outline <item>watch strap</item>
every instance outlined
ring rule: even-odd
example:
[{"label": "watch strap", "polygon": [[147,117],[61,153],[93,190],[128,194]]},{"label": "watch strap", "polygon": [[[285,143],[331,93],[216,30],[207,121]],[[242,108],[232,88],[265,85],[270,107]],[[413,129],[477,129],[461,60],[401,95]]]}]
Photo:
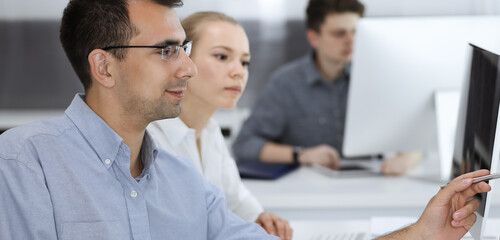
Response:
[{"label": "watch strap", "polygon": [[300,146],[294,146],[293,149],[293,164],[297,165],[301,164],[299,162],[299,155],[302,150],[302,147]]}]

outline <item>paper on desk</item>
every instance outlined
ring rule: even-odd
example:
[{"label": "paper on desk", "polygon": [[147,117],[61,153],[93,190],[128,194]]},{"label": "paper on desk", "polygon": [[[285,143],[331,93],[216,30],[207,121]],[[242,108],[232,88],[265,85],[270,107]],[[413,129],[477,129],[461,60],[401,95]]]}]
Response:
[{"label": "paper on desk", "polygon": [[299,220],[294,220],[289,222],[293,230],[293,240],[329,240],[333,239],[338,240],[361,240],[368,239],[367,231],[369,227],[369,220],[352,220],[330,221]]},{"label": "paper on desk", "polygon": [[[369,237],[370,235],[370,239],[373,239],[405,227],[417,221],[417,218],[409,217],[372,217],[371,219]],[[488,221],[486,222],[485,237],[486,238],[498,239],[498,235],[493,225]],[[466,240],[472,239],[470,233],[467,233],[461,240]]]},{"label": "paper on desk", "polygon": [[413,223],[417,220],[417,218],[409,217],[373,217],[371,218],[370,229],[370,239],[373,239],[397,230],[407,226]]}]

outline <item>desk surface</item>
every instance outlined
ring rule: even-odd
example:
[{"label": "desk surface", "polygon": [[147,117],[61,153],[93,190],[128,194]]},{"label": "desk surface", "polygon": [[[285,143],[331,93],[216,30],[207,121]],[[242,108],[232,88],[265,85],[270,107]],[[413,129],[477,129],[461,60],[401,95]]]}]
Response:
[{"label": "desk surface", "polygon": [[[293,234],[293,240],[310,240],[317,239],[315,240],[328,239],[337,239],[341,240],[344,239],[359,240],[372,239],[385,233],[393,231],[414,221],[414,220],[409,222],[405,219],[400,219],[396,218],[394,219],[388,218],[389,222],[387,225],[394,225],[389,229],[384,228],[385,231],[380,232],[381,229],[377,229],[374,225],[373,219],[361,220],[339,221],[291,221],[290,224],[294,231]],[[487,224],[495,236],[498,231],[498,226],[500,226],[500,219],[490,219]],[[462,240],[471,240],[470,235],[466,235]],[[395,220],[402,220],[399,224],[395,224]]]},{"label": "desk surface", "polygon": [[[443,183],[439,181],[422,178],[405,176],[395,177],[368,175],[353,177],[343,176],[329,177],[319,173],[311,167],[302,167],[278,179],[270,181],[264,180],[255,180],[243,179],[245,186],[257,197],[267,211],[275,212],[285,218],[299,220],[308,219],[312,220],[339,219],[367,219],[373,216],[389,215],[404,216],[419,216],[431,198]],[[492,206],[497,211],[492,211],[491,216],[500,217],[500,192],[492,190],[493,197]]]}]

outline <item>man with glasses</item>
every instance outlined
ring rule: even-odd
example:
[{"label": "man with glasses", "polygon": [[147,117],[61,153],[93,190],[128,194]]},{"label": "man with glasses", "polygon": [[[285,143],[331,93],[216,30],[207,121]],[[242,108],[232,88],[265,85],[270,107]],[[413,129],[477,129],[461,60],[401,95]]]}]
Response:
[{"label": "man with glasses", "polygon": [[[173,8],[182,4],[181,0],[71,0],[64,12],[61,25],[60,38],[66,53],[85,89],[85,94],[77,94],[63,116],[52,120],[38,122],[10,130],[0,135],[0,239],[51,239],[101,239],[105,240],[142,239],[276,239],[254,223],[245,222],[227,210],[221,192],[202,177],[188,159],[180,159],[156,147],[146,128],[151,121],[178,116],[187,81],[198,73],[189,56],[191,43],[185,41],[185,34]],[[477,201],[465,201],[474,193],[490,190],[486,183],[472,184],[470,177],[484,175],[487,171],[467,174],[468,180],[453,182],[443,189],[429,206],[420,221],[403,231],[390,236],[406,239],[410,236],[445,234],[453,237],[465,234],[464,230],[472,224]],[[460,220],[452,226],[449,219]],[[460,216],[452,215],[458,210]]]},{"label": "man with glasses", "polygon": [[161,43],[156,46],[111,46],[103,48],[101,49],[106,51],[112,49],[134,48],[148,48],[161,49],[161,59],[166,61],[167,60],[171,58],[177,59],[181,48],[183,49],[187,56],[190,56],[191,51],[192,47],[192,41],[185,41],[183,45],[179,45],[174,43],[167,43],[169,42]]},{"label": "man with glasses", "polygon": [[244,222],[227,210],[221,193],[217,188],[205,181],[188,160],[178,158],[156,147],[151,137],[145,130],[147,125],[154,120],[177,117],[180,113],[181,103],[188,80],[198,73],[190,58],[191,42],[187,41],[174,7],[182,5],[181,0],[130,1],[112,0],[71,0],[63,13],[59,39],[74,69],[85,88],[85,94],[77,94],[63,117],[37,123],[5,132],[0,138],[0,188],[3,192],[0,198],[0,239],[118,239],[277,239],[269,235],[258,225]]}]

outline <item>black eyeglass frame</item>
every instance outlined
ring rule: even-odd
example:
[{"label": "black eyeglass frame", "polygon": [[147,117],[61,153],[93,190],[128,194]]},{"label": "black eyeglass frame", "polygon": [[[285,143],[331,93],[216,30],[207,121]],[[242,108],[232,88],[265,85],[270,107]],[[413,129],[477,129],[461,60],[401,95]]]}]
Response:
[{"label": "black eyeglass frame", "polygon": [[[186,43],[181,45],[179,44],[170,44],[163,46],[143,46],[139,45],[121,46],[110,46],[102,48],[101,49],[105,51],[112,49],[131,48],[153,48],[162,49],[162,60],[169,60],[171,55],[167,55],[166,50],[164,49],[171,47],[175,47],[175,59],[177,59],[181,48],[184,50],[187,56],[190,56],[192,48],[192,41],[187,41]],[[164,59],[164,56],[168,56],[166,57]]]}]

